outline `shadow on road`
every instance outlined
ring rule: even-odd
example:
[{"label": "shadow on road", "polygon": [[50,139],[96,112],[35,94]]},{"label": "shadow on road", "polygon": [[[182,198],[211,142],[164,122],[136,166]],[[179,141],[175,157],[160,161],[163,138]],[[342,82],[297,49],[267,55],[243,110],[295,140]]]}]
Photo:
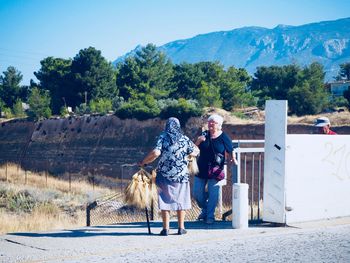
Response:
[{"label": "shadow on road", "polygon": [[[63,230],[55,232],[42,232],[38,233],[30,232],[8,233],[8,235],[18,236],[33,237],[42,237],[75,238],[97,236],[148,236],[148,230],[146,222],[134,222],[132,223],[124,223],[112,225],[95,226],[76,229],[67,230]],[[232,225],[230,221],[218,221],[213,224],[209,225],[203,222],[194,222],[186,222],[185,225],[186,229],[191,230],[191,229],[204,230],[229,229],[232,229]],[[151,222],[150,225],[152,234],[157,234],[162,227],[162,222]],[[177,229],[177,222],[170,222],[170,229]],[[152,229],[157,227],[157,230]]]}]

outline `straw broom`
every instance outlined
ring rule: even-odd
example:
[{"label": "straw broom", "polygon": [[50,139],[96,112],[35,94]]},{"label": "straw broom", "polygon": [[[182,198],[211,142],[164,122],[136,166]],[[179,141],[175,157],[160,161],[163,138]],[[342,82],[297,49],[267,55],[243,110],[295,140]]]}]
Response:
[{"label": "straw broom", "polygon": [[152,200],[157,200],[158,196],[158,193],[156,183],[156,171],[157,170],[153,169],[151,175],[151,196]]},{"label": "straw broom", "polygon": [[143,209],[144,208],[150,207],[152,199],[157,195],[157,190],[155,185],[155,181],[154,184],[151,179],[151,175],[141,168],[139,171],[132,176],[132,180],[127,187],[125,191],[125,202],[130,205]]}]

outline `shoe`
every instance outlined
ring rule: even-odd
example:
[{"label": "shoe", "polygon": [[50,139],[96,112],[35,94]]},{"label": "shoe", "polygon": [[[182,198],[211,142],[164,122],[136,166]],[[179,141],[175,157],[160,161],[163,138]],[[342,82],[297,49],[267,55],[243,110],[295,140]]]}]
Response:
[{"label": "shoe", "polygon": [[167,229],[163,229],[160,233],[159,235],[162,236],[168,236],[169,234],[169,230]]},{"label": "shoe", "polygon": [[200,214],[197,219],[197,221],[205,221],[206,220],[206,216],[202,214]]},{"label": "shoe", "polygon": [[215,220],[211,218],[209,218],[206,220],[206,224],[210,224],[208,225],[214,224]]},{"label": "shoe", "polygon": [[178,231],[178,235],[183,235],[187,233],[187,230],[183,229],[184,228],[179,228]]}]

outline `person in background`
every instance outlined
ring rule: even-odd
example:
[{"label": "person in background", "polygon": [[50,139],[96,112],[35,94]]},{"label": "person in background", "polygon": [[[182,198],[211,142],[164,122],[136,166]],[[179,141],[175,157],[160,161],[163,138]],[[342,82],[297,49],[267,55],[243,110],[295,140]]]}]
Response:
[{"label": "person in background", "polygon": [[323,134],[331,135],[335,135],[338,133],[336,133],[329,128],[331,127],[330,120],[326,117],[320,117],[316,119],[315,122],[314,126],[318,128],[318,133]]},{"label": "person in background", "polygon": [[185,229],[184,222],[186,210],[191,209],[190,185],[189,181],[188,162],[188,155],[196,156],[200,151],[188,137],[182,134],[179,120],[177,118],[171,117],[166,122],[165,130],[160,134],[155,147],[139,164],[141,166],[145,166],[160,157],[157,167],[156,183],[158,187],[158,204],[162,214],[163,228],[159,235],[168,236],[169,230],[170,210],[177,211],[178,223],[178,234],[181,235],[188,233]]},{"label": "person in background", "polygon": [[237,165],[237,161],[233,153],[233,145],[231,140],[227,134],[222,131],[223,118],[217,114],[213,114],[208,119],[208,130],[202,133],[197,139],[195,144],[199,147],[200,152],[198,162],[199,173],[195,176],[194,180],[193,195],[197,203],[201,210],[198,220],[202,220],[209,224],[213,224],[215,220],[215,210],[218,202],[220,186],[215,178],[212,179],[208,178],[208,172],[209,164],[213,161],[215,153],[221,153],[225,158],[223,161],[228,157],[229,162]]}]

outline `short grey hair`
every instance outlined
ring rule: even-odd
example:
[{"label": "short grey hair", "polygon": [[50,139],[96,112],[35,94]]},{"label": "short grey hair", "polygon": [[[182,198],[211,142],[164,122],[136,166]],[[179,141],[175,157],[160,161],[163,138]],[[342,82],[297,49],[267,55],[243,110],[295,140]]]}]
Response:
[{"label": "short grey hair", "polygon": [[221,126],[223,123],[223,117],[217,114],[213,114],[209,116],[208,121],[208,122],[212,120],[219,124]]}]

